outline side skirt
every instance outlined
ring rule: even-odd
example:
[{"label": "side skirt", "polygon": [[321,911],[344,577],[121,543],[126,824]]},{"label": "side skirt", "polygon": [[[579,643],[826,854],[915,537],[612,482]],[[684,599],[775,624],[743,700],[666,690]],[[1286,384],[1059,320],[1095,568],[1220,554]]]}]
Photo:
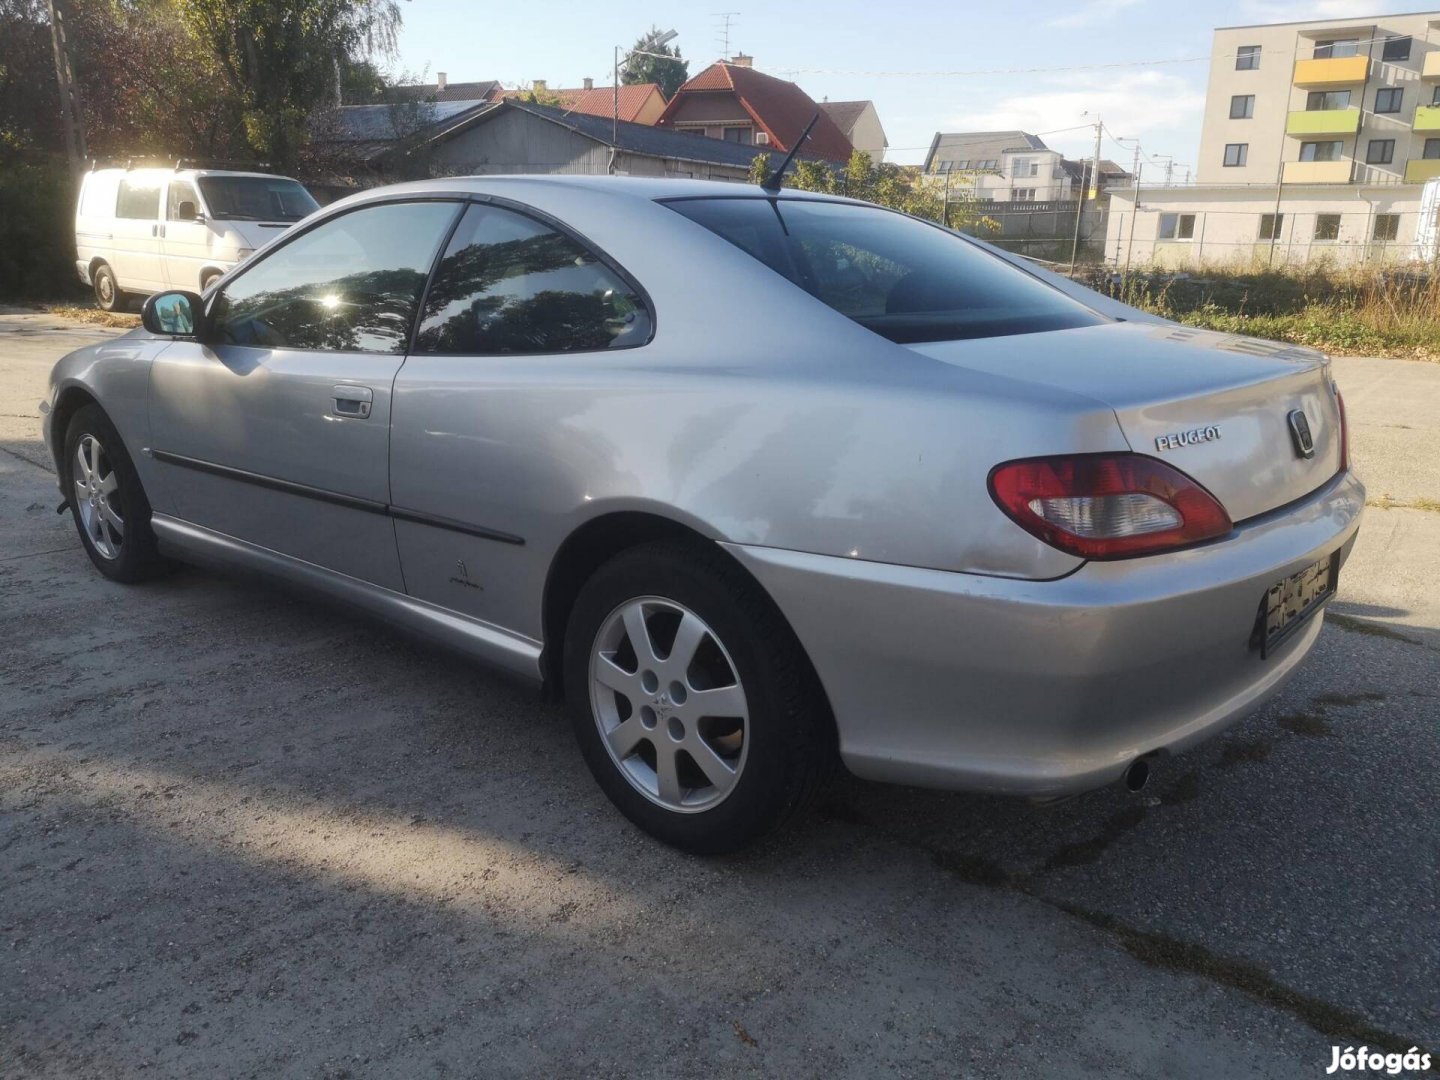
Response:
[{"label": "side skirt", "polygon": [[394,625],[536,683],[541,683],[541,643],[496,626],[379,586],[156,512],[151,521],[161,552],[178,560],[224,569],[239,568],[304,587],[377,616]]}]

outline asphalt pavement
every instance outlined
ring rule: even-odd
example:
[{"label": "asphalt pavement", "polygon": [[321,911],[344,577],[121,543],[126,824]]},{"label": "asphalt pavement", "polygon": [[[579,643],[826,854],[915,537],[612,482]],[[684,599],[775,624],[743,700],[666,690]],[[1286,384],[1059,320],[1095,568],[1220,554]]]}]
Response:
[{"label": "asphalt pavement", "polygon": [[192,569],[138,589],[109,584],[91,569],[67,516],[60,516],[34,413],[55,357],[105,333],[36,316],[0,316],[0,1077],[168,1077],[665,1076],[1324,1077],[1334,1046],[1440,1049],[1440,857],[1435,816],[1440,794],[1440,511],[1440,440],[1440,364],[1357,359],[1335,365],[1352,421],[1354,455],[1375,499],[1313,657],[1279,699],[1214,741],[1163,763],[1139,797],[1112,789],[1049,805],[842,781],[796,829],[737,856],[701,861],[652,843],[616,814],[585,772],[562,713],[520,686],[299,593]]}]

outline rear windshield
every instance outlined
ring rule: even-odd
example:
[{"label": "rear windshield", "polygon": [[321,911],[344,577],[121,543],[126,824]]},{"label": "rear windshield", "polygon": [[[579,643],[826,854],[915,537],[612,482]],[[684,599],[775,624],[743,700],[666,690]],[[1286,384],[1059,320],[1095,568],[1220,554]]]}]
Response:
[{"label": "rear windshield", "polygon": [[214,218],[224,220],[297,221],[319,208],[318,204],[302,185],[291,179],[263,177],[226,177],[210,176],[197,179],[209,211]]},{"label": "rear windshield", "polygon": [[1104,322],[1100,316],[1021,270],[948,231],[905,215],[869,206],[814,200],[721,197],[669,201],[666,205],[732,243],[840,313],[892,341],[902,344],[1021,334],[1080,327]]}]

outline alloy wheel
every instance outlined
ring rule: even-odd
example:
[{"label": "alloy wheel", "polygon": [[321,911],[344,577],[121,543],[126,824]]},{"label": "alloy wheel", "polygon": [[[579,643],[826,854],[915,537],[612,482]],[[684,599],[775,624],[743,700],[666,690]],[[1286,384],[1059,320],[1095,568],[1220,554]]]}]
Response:
[{"label": "alloy wheel", "polygon": [[743,770],[748,749],[749,709],[739,672],[718,636],[698,615],[672,600],[651,596],[632,599],[618,606],[602,623],[590,653],[591,710],[609,756],[631,785],[653,802],[671,811],[689,813],[712,809],[732,792]]},{"label": "alloy wheel", "polygon": [[103,558],[111,560],[118,558],[124,540],[125,524],[119,508],[118,478],[105,450],[92,434],[83,435],[77,444],[73,472],[74,502],[84,531],[95,549]]}]

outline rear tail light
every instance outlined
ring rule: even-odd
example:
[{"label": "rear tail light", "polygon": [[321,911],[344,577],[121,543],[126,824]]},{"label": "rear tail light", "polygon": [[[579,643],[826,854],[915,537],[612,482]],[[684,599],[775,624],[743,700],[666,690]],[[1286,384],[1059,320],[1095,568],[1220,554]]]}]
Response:
[{"label": "rear tail light", "polygon": [[1002,510],[1024,529],[1056,548],[1092,560],[1116,559],[1181,548],[1228,534],[1233,527],[1229,516],[1214,496],[1185,474],[1156,459],[1132,453],[1110,453],[1020,460],[996,466],[989,476],[990,493]]},{"label": "rear tail light", "polygon": [[1344,472],[1349,468],[1348,447],[1348,423],[1343,398],[1337,387],[1334,392],[1339,416],[1340,472]]}]

